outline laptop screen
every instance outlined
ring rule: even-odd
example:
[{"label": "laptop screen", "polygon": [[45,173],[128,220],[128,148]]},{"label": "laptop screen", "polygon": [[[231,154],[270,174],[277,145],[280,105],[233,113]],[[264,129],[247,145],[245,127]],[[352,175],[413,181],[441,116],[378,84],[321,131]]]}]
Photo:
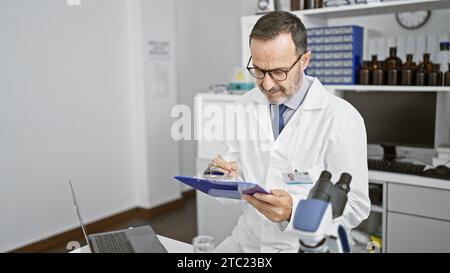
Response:
[{"label": "laptop screen", "polygon": [[74,191],[73,186],[71,180],[69,180],[69,183],[71,191],[74,204],[81,227],[86,241],[89,247],[91,252],[92,252],[92,248],[93,249],[88,238],[86,230],[81,216],[80,211],[77,200],[76,195]]}]

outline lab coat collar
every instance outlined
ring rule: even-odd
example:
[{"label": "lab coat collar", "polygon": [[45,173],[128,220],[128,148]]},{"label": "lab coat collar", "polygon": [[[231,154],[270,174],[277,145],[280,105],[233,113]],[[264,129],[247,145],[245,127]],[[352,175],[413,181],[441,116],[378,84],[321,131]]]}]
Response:
[{"label": "lab coat collar", "polygon": [[[303,105],[303,110],[310,110],[321,109],[325,107],[327,103],[327,91],[317,78],[313,78],[313,81],[304,100]],[[269,105],[270,103],[265,95],[256,87],[252,95],[252,100],[258,104]]]},{"label": "lab coat collar", "polygon": [[283,104],[292,110],[296,111],[299,108],[303,101],[307,93],[311,86],[314,79],[313,77],[308,76],[303,73],[303,81],[302,86],[296,94],[295,94],[289,99],[285,102]]},{"label": "lab coat collar", "polygon": [[317,78],[314,78],[313,82],[309,90],[303,103],[303,110],[307,111],[308,110],[324,109],[327,104],[328,100],[327,91]]}]

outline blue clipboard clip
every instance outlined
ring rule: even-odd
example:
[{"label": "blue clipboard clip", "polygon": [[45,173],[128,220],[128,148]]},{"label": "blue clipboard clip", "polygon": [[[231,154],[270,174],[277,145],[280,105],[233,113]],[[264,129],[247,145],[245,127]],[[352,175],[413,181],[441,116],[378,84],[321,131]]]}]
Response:
[{"label": "blue clipboard clip", "polygon": [[214,197],[218,197],[234,199],[241,199],[241,195],[244,194],[252,195],[256,193],[271,194],[257,184],[248,182],[227,180],[220,180],[201,178],[195,177],[179,176],[173,177],[183,183],[192,187],[209,195]]}]

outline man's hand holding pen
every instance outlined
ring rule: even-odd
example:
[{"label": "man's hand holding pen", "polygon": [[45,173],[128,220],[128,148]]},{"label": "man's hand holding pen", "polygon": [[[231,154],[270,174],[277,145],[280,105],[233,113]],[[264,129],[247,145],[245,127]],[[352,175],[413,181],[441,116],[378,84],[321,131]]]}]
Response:
[{"label": "man's hand holding pen", "polygon": [[[284,190],[279,189],[275,189],[270,191],[271,194],[254,194],[253,196],[249,195],[242,195],[242,199],[243,199],[249,203],[261,213],[266,216],[269,220],[276,222],[289,221],[291,217],[293,202],[292,198],[289,193]],[[213,167],[214,166],[224,173],[225,176],[230,177],[235,179],[239,177],[239,170],[237,162],[233,161],[228,162],[223,159],[219,154],[212,162]]]},{"label": "man's hand holding pen", "polygon": [[239,170],[238,165],[236,161],[232,161],[228,162],[223,159],[219,154],[214,160],[213,158],[212,164],[224,173],[225,176],[228,177],[235,179],[239,178]]}]

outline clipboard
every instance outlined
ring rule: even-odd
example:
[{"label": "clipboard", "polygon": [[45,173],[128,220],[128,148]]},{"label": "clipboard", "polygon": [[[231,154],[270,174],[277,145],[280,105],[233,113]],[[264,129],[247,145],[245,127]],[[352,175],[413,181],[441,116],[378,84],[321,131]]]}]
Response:
[{"label": "clipboard", "polygon": [[270,194],[264,189],[259,185],[254,183],[240,181],[216,180],[195,177],[179,176],[173,177],[181,182],[194,188],[209,195],[214,197],[218,197],[234,199],[241,199],[241,194],[245,194],[252,195],[256,193]]}]

